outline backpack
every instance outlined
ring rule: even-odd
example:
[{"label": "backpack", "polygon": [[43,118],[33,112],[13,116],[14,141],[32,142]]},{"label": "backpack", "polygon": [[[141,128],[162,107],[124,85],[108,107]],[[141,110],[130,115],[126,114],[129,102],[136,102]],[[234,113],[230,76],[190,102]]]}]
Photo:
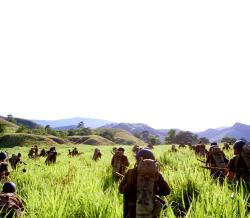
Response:
[{"label": "backpack", "polygon": [[113,172],[118,172],[119,174],[122,167],[122,152],[118,151],[116,151],[113,158],[113,165],[112,163]]},{"label": "backpack", "polygon": [[250,145],[244,145],[242,149],[241,155],[248,169],[250,170]]},{"label": "backpack", "polygon": [[0,178],[5,176],[8,175],[8,164],[5,162],[1,162],[0,165]]},{"label": "backpack", "polygon": [[50,151],[48,154],[46,161],[46,165],[47,164],[55,163],[56,162],[57,152],[53,151]]},{"label": "backpack", "polygon": [[14,155],[10,160],[10,162],[12,166],[16,165],[19,161],[19,159],[17,155]]},{"label": "backpack", "polygon": [[92,159],[96,161],[99,157],[100,159],[102,155],[99,149],[95,149],[93,156],[93,158]]},{"label": "backpack", "polygon": [[216,166],[217,167],[221,168],[225,168],[226,166],[225,157],[224,159],[224,154],[219,147],[215,147],[210,150],[212,151],[210,151],[213,158],[215,162]]},{"label": "backpack", "polygon": [[17,205],[17,200],[14,194],[12,193],[1,193],[0,196],[0,217],[20,217],[20,214],[21,210],[18,204]]},{"label": "backpack", "polygon": [[153,218],[154,216],[155,197],[154,194],[154,185],[158,178],[159,173],[159,169],[157,163],[156,165],[156,161],[149,159],[145,159],[141,161],[140,161],[137,167],[137,183],[136,204],[136,218]]}]

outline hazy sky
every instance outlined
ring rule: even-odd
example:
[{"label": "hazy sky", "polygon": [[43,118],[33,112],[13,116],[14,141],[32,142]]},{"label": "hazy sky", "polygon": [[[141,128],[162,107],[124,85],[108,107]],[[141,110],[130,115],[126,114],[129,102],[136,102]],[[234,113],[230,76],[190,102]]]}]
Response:
[{"label": "hazy sky", "polygon": [[207,128],[231,125],[237,121],[250,124],[250,99],[249,95],[250,51],[250,1],[145,1],[51,1],[35,1],[0,1],[0,115],[14,114],[13,116],[35,119],[54,119],[80,116],[94,118],[101,118],[113,121],[144,122],[156,128],[166,128],[175,127],[192,130],[202,130]]}]

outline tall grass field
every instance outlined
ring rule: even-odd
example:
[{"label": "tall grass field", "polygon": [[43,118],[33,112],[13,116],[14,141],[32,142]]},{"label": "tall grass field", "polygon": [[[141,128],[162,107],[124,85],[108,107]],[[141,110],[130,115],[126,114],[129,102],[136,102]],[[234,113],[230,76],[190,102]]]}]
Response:
[{"label": "tall grass field", "polygon": [[[84,153],[77,157],[69,157],[68,152],[69,146],[63,146],[57,147],[58,156],[56,164],[51,166],[45,166],[45,158],[40,157],[34,160],[28,158],[28,148],[20,147],[1,149],[9,152],[9,154],[21,152],[23,156],[23,161],[28,165],[20,165],[17,171],[11,171],[10,180],[16,183],[18,188],[17,193],[25,202],[25,210],[21,216],[31,218],[72,218],[77,217],[92,218],[118,218],[123,217],[123,197],[118,191],[118,183],[112,179],[111,159],[112,157],[112,146],[99,146],[103,155],[101,159],[96,162],[92,160],[94,146],[83,145],[78,147],[79,151]],[[155,146],[154,153],[160,164],[161,171],[171,188],[171,194],[163,199],[167,202],[167,207],[162,213],[161,217],[189,217],[198,218],[202,217],[221,218],[243,218],[250,217],[250,199],[249,201],[250,194],[245,190],[241,184],[234,184],[226,181],[222,186],[210,178],[209,171],[200,167],[203,164],[197,160],[197,156],[193,152],[188,149],[181,149],[176,153],[170,152],[170,146],[165,145],[163,146]],[[135,159],[130,146],[122,146],[126,149],[125,153],[128,157],[130,162],[129,168],[133,168],[135,163]],[[228,158],[232,157],[232,150],[226,153]],[[27,169],[26,173],[21,172],[23,168]]]}]

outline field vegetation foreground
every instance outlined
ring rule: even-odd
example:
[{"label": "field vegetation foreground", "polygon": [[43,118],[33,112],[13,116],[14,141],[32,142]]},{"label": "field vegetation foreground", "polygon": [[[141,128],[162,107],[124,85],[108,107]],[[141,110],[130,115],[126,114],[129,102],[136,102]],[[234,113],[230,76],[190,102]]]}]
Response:
[{"label": "field vegetation foreground", "polygon": [[[112,156],[111,151],[113,146],[103,146],[99,147],[103,155],[101,159],[96,162],[92,160],[93,151],[95,147],[85,145],[77,146],[79,151],[84,153],[77,157],[68,157],[68,150],[71,146],[64,145],[57,147],[58,155],[56,164],[52,166],[46,166],[42,157],[34,160],[28,158],[28,147],[1,148],[11,154],[21,152],[23,156],[23,161],[28,165],[21,165],[18,170],[11,172],[10,180],[16,183],[18,188],[18,194],[24,200],[26,205],[23,217],[35,218],[36,217],[50,218],[75,217],[118,218],[123,216],[123,196],[118,193],[118,183],[112,179],[112,171],[110,163]],[[170,146],[165,145],[163,146],[155,146],[154,152],[161,165],[161,171],[172,189],[171,194],[165,198],[168,207],[162,212],[162,217],[218,217],[222,218],[250,217],[249,208],[249,193],[240,185],[225,183],[221,185],[210,178],[209,171],[200,167],[203,164],[197,160],[197,156],[193,152],[188,149],[181,149],[176,153],[170,152]],[[135,159],[130,146],[123,146],[126,150],[130,163],[130,169],[135,165]],[[227,158],[232,157],[232,151],[228,151]],[[21,172],[23,168],[27,169],[26,173]]]}]

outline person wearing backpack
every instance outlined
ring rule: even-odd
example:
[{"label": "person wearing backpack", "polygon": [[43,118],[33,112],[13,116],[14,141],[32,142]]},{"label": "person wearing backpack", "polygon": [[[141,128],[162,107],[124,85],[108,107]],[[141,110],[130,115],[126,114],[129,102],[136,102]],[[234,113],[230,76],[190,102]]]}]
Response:
[{"label": "person wearing backpack", "polygon": [[235,156],[231,159],[230,160],[227,167],[228,169],[228,177],[230,180],[234,180],[234,179],[238,180],[242,179],[243,181],[248,182],[250,181],[250,146],[246,144],[246,142],[242,140],[239,140],[235,142],[233,146]]},{"label": "person wearing backpack", "polygon": [[124,195],[124,218],[154,218],[159,217],[162,208],[165,203],[164,201],[160,199],[157,195],[164,196],[169,195],[171,190],[168,184],[164,179],[162,175],[159,171],[154,155],[149,149],[144,148],[138,151],[136,155],[136,164],[133,169],[129,169],[123,178],[119,186],[119,192]]},{"label": "person wearing backpack", "polygon": [[19,163],[20,164],[25,163],[21,161],[21,153],[18,153],[18,155],[13,154],[11,158],[10,157],[9,161],[13,170],[16,170]]},{"label": "person wearing backpack", "polygon": [[102,155],[101,151],[99,150],[101,149],[95,148],[94,153],[92,158],[94,161],[98,161],[96,160],[101,159]]},{"label": "person wearing backpack", "polygon": [[113,171],[113,176],[115,179],[119,179],[120,177],[120,175],[124,175],[126,171],[126,169],[129,165],[129,163],[128,159],[126,155],[124,155],[125,149],[121,147],[117,149],[113,156],[112,161],[111,159],[111,164]]},{"label": "person wearing backpack", "polygon": [[8,167],[7,159],[8,157],[7,153],[3,152],[0,152],[0,180],[6,180],[8,177],[10,173]]},{"label": "person wearing backpack", "polygon": [[17,197],[15,193],[16,191],[16,186],[14,183],[10,182],[5,182],[7,183],[4,183],[2,192],[0,194],[0,217],[3,218],[14,218],[12,217],[19,218],[21,215],[21,211],[25,210],[24,209],[23,202]]},{"label": "person wearing backpack", "polygon": [[47,157],[45,161],[45,164],[48,165],[54,164],[56,163],[57,155],[56,149],[55,147],[51,147],[48,153]]},{"label": "person wearing backpack", "polygon": [[[226,172],[226,168],[228,161],[224,153],[219,147],[216,142],[212,142],[214,143],[211,143],[211,146],[208,152],[206,162],[206,166],[211,167],[210,172],[211,177],[214,179],[219,179],[220,182],[223,182]],[[212,169],[215,168],[217,169]]]},{"label": "person wearing backpack", "polygon": [[207,151],[205,146],[200,140],[199,142],[195,147],[195,154],[201,156],[205,157],[207,153]]},{"label": "person wearing backpack", "polygon": [[224,143],[224,145],[222,149],[225,150],[230,150],[230,146],[229,143]]}]

